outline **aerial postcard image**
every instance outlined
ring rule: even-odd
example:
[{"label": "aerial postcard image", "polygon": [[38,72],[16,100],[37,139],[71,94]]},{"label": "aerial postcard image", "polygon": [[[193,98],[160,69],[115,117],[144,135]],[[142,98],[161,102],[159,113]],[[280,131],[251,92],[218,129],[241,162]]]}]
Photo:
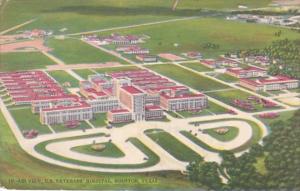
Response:
[{"label": "aerial postcard image", "polygon": [[0,191],[15,190],[58,190],[167,191],[300,191],[300,0],[0,0]]}]

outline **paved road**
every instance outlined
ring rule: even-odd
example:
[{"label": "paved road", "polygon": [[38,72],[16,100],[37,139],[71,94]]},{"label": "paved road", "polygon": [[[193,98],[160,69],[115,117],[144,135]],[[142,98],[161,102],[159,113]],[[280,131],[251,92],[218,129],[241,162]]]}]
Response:
[{"label": "paved road", "polygon": [[21,24],[15,26],[6,30],[0,32],[0,35],[3,35],[9,32],[17,29],[22,27],[35,21],[37,19],[32,19],[30,20],[25,22]]}]

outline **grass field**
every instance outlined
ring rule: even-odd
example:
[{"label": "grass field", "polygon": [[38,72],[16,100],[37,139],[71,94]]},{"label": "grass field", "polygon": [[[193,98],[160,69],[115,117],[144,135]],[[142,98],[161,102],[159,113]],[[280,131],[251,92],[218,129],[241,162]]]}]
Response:
[{"label": "grass field", "polygon": [[220,80],[231,83],[236,82],[238,82],[239,79],[224,73],[225,74],[217,74],[215,77]]},{"label": "grass field", "polygon": [[88,69],[81,69],[79,70],[73,70],[73,71],[83,78],[86,79],[87,79],[89,75],[91,75],[95,74],[92,70]]},{"label": "grass field", "polygon": [[79,126],[73,129],[71,128],[69,128],[64,125],[51,125],[51,128],[56,132],[61,132],[72,131],[77,130],[90,129],[91,127],[85,122],[81,122]]},{"label": "grass field", "polygon": [[67,82],[68,83],[70,83],[71,87],[78,87],[79,85],[79,83],[77,79],[76,79],[72,76],[66,72],[62,70],[57,70],[59,71],[51,71],[47,73],[52,76],[56,81],[62,85]]},{"label": "grass field", "polygon": [[16,122],[18,126],[21,131],[26,130],[36,129],[39,133],[40,134],[44,134],[51,133],[50,129],[45,125],[40,124],[39,115],[36,115],[31,112],[31,108],[24,108],[26,109],[11,110],[10,112]]},{"label": "grass field", "polygon": [[219,83],[206,77],[200,75],[187,70],[175,65],[169,64],[160,64],[156,65],[146,66],[148,68],[152,70],[179,82],[186,85],[199,91],[205,91],[223,89],[228,88],[228,86]]},{"label": "grass field", "polygon": [[[186,0],[179,3],[177,11],[172,11],[171,8],[173,1],[171,0],[149,0],[145,1],[135,0],[91,0],[87,1],[75,0],[64,0],[66,1],[54,0],[50,1],[46,0],[28,0],[25,2],[21,0],[11,0],[5,7],[2,16],[2,21],[0,31],[34,18],[39,18],[34,22],[23,29],[41,28],[50,29],[56,32],[63,28],[67,28],[67,32],[76,32],[120,26],[142,23],[170,18],[188,16],[201,15],[201,9],[237,9],[237,6],[241,4],[249,6],[249,8],[259,7],[268,5],[271,0],[253,0],[249,1],[243,0],[228,0],[225,2],[217,0],[205,1]],[[205,11],[203,14],[207,14]]]},{"label": "grass field", "polygon": [[110,142],[106,142],[104,143],[98,143],[105,146],[105,149],[101,151],[96,151],[91,148],[92,144],[79,146],[71,148],[73,151],[89,155],[105,157],[109,157],[116,158],[124,157],[125,155],[116,145]]},{"label": "grass field", "polygon": [[227,133],[223,134],[218,134],[215,130],[215,129],[219,129],[220,128],[208,129],[203,130],[204,133],[206,133],[212,137],[220,141],[225,142],[233,140],[238,134],[239,133],[239,129],[235,127],[225,127],[223,128],[227,128],[230,130]]},{"label": "grass field", "polygon": [[261,118],[258,116],[255,117],[257,118],[261,121],[268,126],[270,126],[271,123],[275,123],[281,120],[284,121],[286,121],[292,117],[296,111],[284,111],[286,112],[281,112],[279,113],[279,117],[274,119],[265,119]]},{"label": "grass field", "polygon": [[95,63],[99,63],[112,62],[110,61],[124,63],[124,61],[119,59],[119,58],[112,56],[96,48],[81,41],[77,39],[72,39],[68,38],[63,40],[55,39],[51,39],[46,40],[47,46],[48,46],[54,49],[51,53],[59,58],[67,64],[78,64]]},{"label": "grass field", "polygon": [[159,130],[155,129],[153,129],[145,131],[145,134],[158,144],[165,150],[172,155],[172,156],[181,161],[187,161],[185,162],[201,160],[203,158],[202,157],[181,142],[170,134],[164,131]]},{"label": "grass field", "polygon": [[[149,48],[152,53],[170,52],[180,54],[189,51],[200,51],[206,57],[216,57],[225,53],[243,49],[251,49],[264,48],[269,45],[272,41],[286,38],[293,39],[300,39],[300,34],[290,30],[267,25],[262,25],[238,22],[214,18],[201,18],[185,21],[180,21],[169,23],[165,23],[158,25],[146,26],[130,29],[117,30],[117,32],[129,34],[145,34],[151,37],[144,45],[145,47]],[[220,48],[206,48],[208,43],[216,44]],[[277,37],[273,34],[281,29],[283,36]],[[179,46],[174,46],[175,43]]]},{"label": "grass field", "polygon": [[[233,100],[236,99],[238,99],[247,100],[247,99],[251,94],[248,93],[237,89],[234,90],[226,91],[210,92],[206,93],[207,95],[225,103],[232,106],[240,109],[243,110],[243,109],[238,107],[233,104]],[[254,113],[256,111],[271,110],[267,108],[262,108],[264,107],[260,104],[254,104],[253,102],[253,106],[255,107]]]},{"label": "grass field", "polygon": [[186,118],[191,117],[202,116],[218,114],[223,114],[227,113],[227,109],[222,107],[222,106],[216,104],[216,103],[209,101],[208,106],[207,108],[199,112],[193,112],[185,111],[177,112],[177,113]]},{"label": "grass field", "polygon": [[106,122],[106,114],[104,113],[98,113],[100,114],[95,114],[94,117],[95,118],[89,121],[96,127],[103,127],[107,125]]},{"label": "grass field", "polygon": [[214,148],[213,148],[205,143],[189,132],[187,131],[180,131],[180,133],[186,137],[199,146],[206,150],[213,152],[219,152],[219,150],[218,150]]},{"label": "grass field", "polygon": [[53,62],[41,53],[37,52],[19,52],[17,53],[0,53],[0,71],[8,71],[27,70],[44,68],[48,65],[52,65],[56,63]]},{"label": "grass field", "polygon": [[[0,181],[1,185],[8,189],[32,189],[36,190],[47,189],[78,189],[78,188],[91,190],[108,189],[117,189],[121,187],[125,189],[132,189],[138,187],[141,189],[158,189],[166,188],[170,189],[187,188],[192,188],[196,186],[192,184],[189,181],[182,177],[179,172],[171,172],[149,173],[147,175],[142,173],[132,174],[117,174],[93,172],[87,172],[59,167],[36,159],[30,156],[21,149],[4,118],[4,117],[0,111],[0,152],[6,154],[1,154],[0,161]],[[18,180],[25,179],[39,179],[44,180],[46,177],[53,180],[58,179],[71,179],[92,180],[92,179],[101,181],[104,178],[113,181],[129,177],[137,179],[141,182],[137,184],[125,183],[116,184],[106,183],[100,184],[96,182],[86,183],[86,181],[71,184],[67,184],[63,182],[56,182],[52,183],[46,182],[39,182],[31,184],[20,182],[16,182],[12,184],[8,181],[12,179]],[[158,184],[152,184],[142,183],[142,180],[147,180],[153,178],[158,178]]]},{"label": "grass field", "polygon": [[124,66],[122,67],[118,67],[106,68],[96,69],[94,70],[98,73],[108,73],[117,72],[126,71],[135,70],[139,70],[141,69],[135,66]]},{"label": "grass field", "polygon": [[192,69],[196,71],[201,72],[213,71],[213,69],[207,67],[199,63],[183,63],[185,64],[181,64],[181,65]]}]

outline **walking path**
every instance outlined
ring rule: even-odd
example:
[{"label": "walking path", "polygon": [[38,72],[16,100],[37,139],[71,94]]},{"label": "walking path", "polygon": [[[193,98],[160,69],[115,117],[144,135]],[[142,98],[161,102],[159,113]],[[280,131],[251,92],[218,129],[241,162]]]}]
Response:
[{"label": "walking path", "polygon": [[25,22],[21,24],[15,26],[6,30],[0,32],[0,35],[3,35],[11,31],[15,30],[31,23],[35,21],[37,19],[32,19],[30,20]]}]

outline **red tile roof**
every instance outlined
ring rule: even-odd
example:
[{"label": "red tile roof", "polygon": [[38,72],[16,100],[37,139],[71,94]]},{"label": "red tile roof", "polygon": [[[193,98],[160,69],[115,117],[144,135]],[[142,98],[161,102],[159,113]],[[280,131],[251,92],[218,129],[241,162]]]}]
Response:
[{"label": "red tile roof", "polygon": [[123,89],[129,93],[132,94],[139,94],[144,93],[142,91],[133,86],[123,86],[122,89]]}]

